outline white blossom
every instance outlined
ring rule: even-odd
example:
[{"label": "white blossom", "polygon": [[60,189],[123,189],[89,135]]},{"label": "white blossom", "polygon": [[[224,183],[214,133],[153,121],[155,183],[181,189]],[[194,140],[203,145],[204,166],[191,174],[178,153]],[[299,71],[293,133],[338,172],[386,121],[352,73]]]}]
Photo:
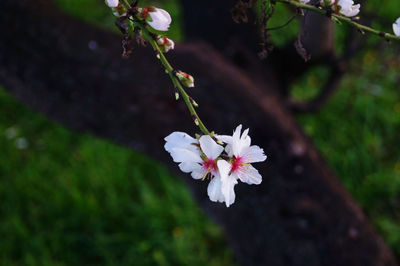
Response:
[{"label": "white blossom", "polygon": [[207,189],[208,195],[211,201],[218,202],[224,202],[224,197],[221,188],[221,180],[217,166],[217,160],[225,148],[217,144],[209,135],[201,136],[198,141],[185,133],[181,132],[174,132],[165,138],[166,142],[164,148],[169,152],[173,159],[173,161],[179,163],[180,170],[186,173],[191,173],[191,176],[195,179],[202,179],[209,175],[211,179]]},{"label": "white blossom", "polygon": [[119,2],[119,0],[105,0],[106,5],[111,8],[116,8],[118,6]]},{"label": "white blossom", "polygon": [[226,207],[229,207],[235,200],[234,186],[236,185],[238,180],[248,184],[260,184],[262,181],[262,177],[256,169],[250,164],[252,163],[265,161],[267,157],[259,146],[251,145],[251,139],[248,135],[249,129],[244,130],[241,134],[242,125],[239,125],[234,132],[232,136],[217,136],[218,139],[228,144],[225,148],[225,150],[230,158],[231,158],[229,162],[222,160],[218,161],[218,167],[221,178],[221,184],[222,192],[225,198]]},{"label": "white blossom", "polygon": [[166,31],[168,30],[172,20],[170,14],[166,11],[162,9],[154,7],[149,7],[145,8],[139,8],[138,11],[138,16],[143,19],[145,19],[148,24],[154,29],[160,31]]},{"label": "white blossom", "polygon": [[183,172],[190,173],[194,179],[202,179],[208,174],[216,175],[218,174],[216,161],[224,149],[221,145],[219,145],[208,135],[201,136],[198,141],[187,134],[182,132],[174,132],[165,138],[166,142],[164,148],[168,151],[175,162],[180,163],[179,167]]},{"label": "white blossom", "polygon": [[309,0],[301,0],[299,1],[303,4],[307,4],[311,1]]},{"label": "white blossom", "polygon": [[396,36],[400,36],[400,16],[395,22],[394,24],[393,22],[393,31]]},{"label": "white blossom", "polygon": [[354,1],[352,0],[339,0],[337,4],[341,7],[340,8],[339,12],[344,15],[348,17],[353,17],[357,15],[360,11],[360,4],[358,4],[354,5]]}]

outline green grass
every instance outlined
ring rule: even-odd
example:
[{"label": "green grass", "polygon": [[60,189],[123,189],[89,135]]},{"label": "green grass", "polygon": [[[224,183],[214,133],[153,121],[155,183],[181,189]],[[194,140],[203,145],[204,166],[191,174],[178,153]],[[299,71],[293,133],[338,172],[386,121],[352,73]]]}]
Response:
[{"label": "green grass", "polygon": [[53,265],[109,264],[128,265],[229,265],[233,263],[231,254],[218,227],[210,222],[194,202],[186,187],[157,163],[142,155],[90,136],[70,132],[61,126],[51,122],[18,103],[2,89],[0,92],[0,126],[0,146],[2,147],[0,167],[0,236],[0,264]]}]

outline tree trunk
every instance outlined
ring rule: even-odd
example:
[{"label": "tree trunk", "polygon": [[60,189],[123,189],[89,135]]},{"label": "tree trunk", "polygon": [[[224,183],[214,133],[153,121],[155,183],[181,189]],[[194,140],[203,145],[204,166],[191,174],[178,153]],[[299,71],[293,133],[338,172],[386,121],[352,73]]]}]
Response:
[{"label": "tree trunk", "polygon": [[[229,208],[209,201],[206,192],[206,183],[191,179],[189,175],[180,173],[205,211],[221,225],[239,261],[246,265],[396,265],[394,257],[358,206],[338,182],[335,176],[303,133],[279,96],[280,84],[273,69],[264,66],[262,73],[254,72],[250,75],[247,69],[238,67],[210,45],[198,42],[181,44],[174,51],[167,54],[176,67],[194,75],[197,86],[189,91],[200,105],[199,114],[209,128],[219,133],[227,134],[240,123],[250,128],[253,142],[264,148],[269,157],[267,162],[256,165],[264,178],[261,185],[252,187],[240,184],[236,186],[237,198],[235,204]],[[0,19],[0,84],[22,101],[38,111],[74,130],[91,133],[145,153],[167,164],[174,172],[179,172],[177,166],[163,149],[164,137],[173,131],[185,131],[194,135],[195,127],[182,101],[175,101],[172,85],[149,47],[136,49],[131,60],[121,60],[121,36],[96,29],[62,14],[48,1],[27,1],[3,0]]]}]

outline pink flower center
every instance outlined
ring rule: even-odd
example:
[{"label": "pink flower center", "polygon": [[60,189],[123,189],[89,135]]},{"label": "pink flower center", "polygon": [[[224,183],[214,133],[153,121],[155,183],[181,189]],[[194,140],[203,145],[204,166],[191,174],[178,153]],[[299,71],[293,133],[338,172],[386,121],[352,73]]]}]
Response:
[{"label": "pink flower center", "polygon": [[207,159],[207,160],[203,162],[203,167],[208,170],[208,171],[213,172],[217,170],[217,163],[212,159]]},{"label": "pink flower center", "polygon": [[232,161],[231,166],[231,172],[234,172],[239,170],[243,165],[243,159],[241,157],[237,157]]}]

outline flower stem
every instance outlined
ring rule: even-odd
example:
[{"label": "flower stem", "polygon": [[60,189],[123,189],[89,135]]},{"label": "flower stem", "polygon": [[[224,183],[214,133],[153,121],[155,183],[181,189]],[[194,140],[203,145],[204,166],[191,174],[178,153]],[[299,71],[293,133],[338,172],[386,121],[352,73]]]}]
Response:
[{"label": "flower stem", "polygon": [[387,40],[391,40],[400,41],[400,36],[396,36],[392,34],[380,31],[356,22],[352,19],[348,17],[338,14],[334,13],[330,13],[330,12],[324,9],[311,5],[307,4],[303,4],[295,0],[274,0],[277,2],[283,3],[294,6],[295,7],[312,11],[323,15],[330,16],[338,21],[346,23],[357,28],[361,31],[366,32],[377,35]]},{"label": "flower stem", "polygon": [[[152,35],[149,31],[144,25],[139,22],[129,18],[133,23],[129,27],[137,27],[141,30],[143,38],[150,43],[153,48],[157,53],[157,57],[161,62],[169,76],[175,88],[176,88],[183,99],[191,115],[194,120],[194,122],[204,134],[209,135],[213,137],[212,133],[208,130],[200,118],[196,111],[191,98],[182,86],[180,82],[177,78],[174,73],[174,69],[173,68],[166,58],[155,40]],[[130,7],[128,0],[124,0],[123,4],[126,9],[129,9]]]},{"label": "flower stem", "polygon": [[129,2],[127,1],[129,0],[123,0],[124,1],[123,4],[124,5],[126,6],[124,7],[128,9],[130,6]]},{"label": "flower stem", "polygon": [[173,67],[171,65],[168,61],[150,32],[145,26],[138,22],[133,21],[134,23],[134,27],[140,28],[143,37],[146,41],[150,43],[153,48],[157,53],[157,57],[161,62],[169,76],[174,86],[178,91],[185,103],[195,123],[203,133],[212,137],[212,133],[208,130],[202,121],[197,113],[193,104],[191,98],[185,90],[176,76],[175,76]]}]

